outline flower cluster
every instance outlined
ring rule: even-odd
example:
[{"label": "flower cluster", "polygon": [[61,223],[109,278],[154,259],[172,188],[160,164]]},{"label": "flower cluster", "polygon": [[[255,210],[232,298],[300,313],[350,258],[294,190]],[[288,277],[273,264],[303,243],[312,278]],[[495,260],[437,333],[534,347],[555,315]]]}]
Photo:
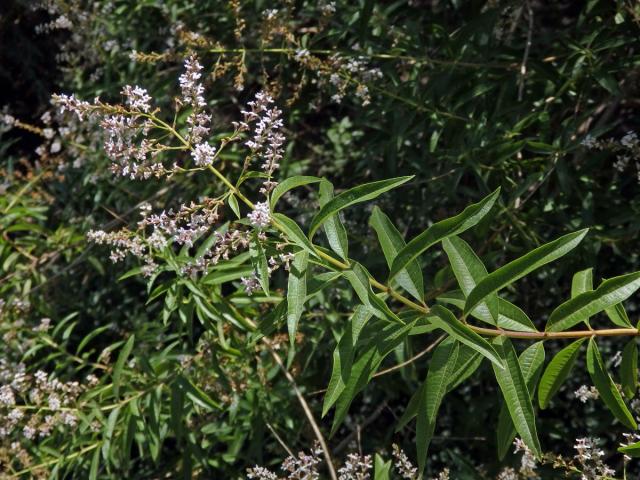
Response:
[{"label": "flower cluster", "polygon": [[403,450],[397,445],[393,443],[392,448],[392,452],[394,459],[394,465],[396,469],[402,478],[406,480],[415,480],[417,477],[417,469],[411,462]]},{"label": "flower cluster", "polygon": [[640,139],[635,131],[629,131],[619,140],[611,139],[599,140],[590,135],[586,135],[580,143],[584,147],[591,150],[611,151],[616,153],[616,159],[613,165],[614,169],[620,173],[626,172],[631,164],[634,164],[638,180],[640,183]]},{"label": "flower cluster", "polygon": [[366,480],[370,479],[370,471],[373,466],[371,456],[367,455],[363,456],[355,453],[348,454],[343,467],[338,470],[339,480]]},{"label": "flower cluster", "polygon": [[581,385],[574,393],[575,397],[583,403],[585,403],[589,400],[593,399],[597,399],[599,396],[597,389],[593,386]]},{"label": "flower cluster", "polygon": [[603,461],[604,451],[598,448],[597,443],[597,439],[589,438],[578,438],[574,447],[577,452],[574,458],[580,466],[581,475],[581,480],[601,480],[615,476],[615,471],[608,466]]},{"label": "flower cluster", "polygon": [[211,115],[203,111],[206,106],[204,96],[204,87],[200,81],[202,74],[201,72],[203,68],[194,54],[185,61],[185,71],[179,78],[179,83],[182,95],[179,101],[184,105],[189,106],[192,110],[187,118],[187,122],[189,126],[189,135],[188,140],[193,144],[199,144],[210,132]]},{"label": "flower cluster", "polygon": [[539,478],[536,472],[537,464],[536,458],[532,451],[529,448],[520,438],[516,438],[514,442],[514,453],[522,452],[523,454],[521,459],[521,463],[519,471],[521,476],[525,478]]}]

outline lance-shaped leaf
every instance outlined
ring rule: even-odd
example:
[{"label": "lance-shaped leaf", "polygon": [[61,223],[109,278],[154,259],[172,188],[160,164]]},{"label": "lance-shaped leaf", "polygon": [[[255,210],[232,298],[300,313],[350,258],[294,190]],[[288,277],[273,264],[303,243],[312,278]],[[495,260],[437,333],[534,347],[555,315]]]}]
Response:
[{"label": "lance-shaped leaf", "polygon": [[[381,246],[388,266],[391,267],[393,261],[396,257],[398,252],[404,248],[406,244],[402,236],[388,217],[376,206],[373,210],[369,223],[375,231],[379,242]],[[423,278],[419,263],[414,259],[395,277],[398,284],[415,298],[422,301],[424,297],[424,289]]]},{"label": "lance-shaped leaf", "polygon": [[269,296],[269,268],[262,242],[257,237],[257,232],[251,237],[250,246],[251,262],[256,273],[261,286],[265,294]]},{"label": "lance-shaped leaf", "polygon": [[391,476],[391,470],[393,466],[393,462],[390,460],[386,461],[380,455],[376,453],[374,459],[374,480],[390,480]]},{"label": "lance-shaped leaf", "polygon": [[[457,236],[451,236],[451,237],[443,239],[442,244],[450,263],[455,276],[465,297],[467,297],[477,284],[488,275],[486,268],[480,259],[466,242]],[[498,318],[499,310],[498,295],[494,293],[487,296],[487,298],[474,309],[473,316],[489,324],[496,325]]]},{"label": "lance-shaped leaf", "polygon": [[[348,262],[348,241],[346,229],[337,213],[328,217],[324,222],[323,227],[332,250],[338,254],[341,258]],[[319,192],[320,194],[320,206],[322,207],[328,203],[333,197],[333,185],[324,178],[320,184]]]},{"label": "lance-shaped leaf", "polygon": [[564,382],[568,377],[575,363],[580,347],[587,338],[581,338],[564,348],[550,361],[543,374],[538,387],[538,402],[541,409],[545,409],[548,405],[550,400],[558,391]]},{"label": "lance-shaped leaf", "polygon": [[508,338],[504,336],[498,336],[492,342],[498,351],[506,368],[497,368],[493,363],[493,369],[515,429],[525,443],[537,457],[541,457],[541,447],[538,439],[533,408],[529,391],[514,348]]},{"label": "lance-shaped leaf", "polygon": [[373,182],[358,186],[348,190],[338,195],[326,203],[312,220],[309,233],[309,238],[313,238],[314,234],[318,229],[329,217],[350,206],[377,198],[378,196],[411,180],[414,176],[406,176],[392,179]]},{"label": "lance-shaped leaf", "polygon": [[[589,268],[575,273],[572,279],[571,294],[571,298],[574,298],[579,295],[586,292],[593,291],[593,269]],[[587,326],[590,326],[588,317],[584,319]]]},{"label": "lance-shaped leaf", "polygon": [[431,309],[432,316],[428,319],[437,326],[459,341],[475,350],[495,364],[499,369],[503,368],[502,361],[495,349],[490,343],[472,330],[466,325],[456,318],[451,311],[444,307],[439,305],[434,305]]},{"label": "lance-shaped leaf", "polygon": [[356,346],[360,333],[373,314],[372,310],[364,305],[360,305],[355,310],[349,321],[347,328],[338,343],[333,353],[333,367],[331,376],[324,399],[322,416],[325,416],[344,390],[347,381],[351,373]]},{"label": "lance-shaped leaf", "polygon": [[[518,360],[532,401],[535,394],[535,390],[544,364],[545,354],[543,342],[537,342],[530,346],[521,353]],[[497,431],[498,447],[498,456],[502,460],[511,447],[517,432],[516,431],[510,416],[507,406],[503,403],[499,414]]]},{"label": "lance-shaped leaf", "polygon": [[548,320],[546,327],[546,331],[562,331],[572,327],[585,319],[621,302],[625,300],[633,294],[640,286],[640,272],[635,272],[606,280],[594,291],[586,292],[579,295],[558,306],[551,314]]},{"label": "lance-shaped leaf", "polygon": [[622,359],[620,366],[620,377],[623,390],[628,399],[634,396],[637,389],[638,381],[638,351],[635,338],[632,338],[627,344],[623,350]]},{"label": "lance-shaped leaf", "polygon": [[620,304],[605,309],[605,312],[611,321],[616,325],[625,328],[633,328],[628,316],[622,303],[618,303]]},{"label": "lance-shaped leaf", "polygon": [[561,237],[537,248],[523,256],[507,264],[486,276],[474,289],[468,296],[464,311],[466,316],[470,312],[489,295],[496,292],[526,275],[532,271],[565,255],[579,244],[589,230],[584,229]]},{"label": "lance-shaped leaf", "polygon": [[308,255],[307,251],[301,250],[295,254],[294,258],[290,265],[288,282],[287,297],[287,323],[291,346],[294,345],[298,324],[304,309],[304,305],[307,293],[307,277]]},{"label": "lance-shaped leaf", "polygon": [[331,432],[332,436],[344,419],[354,398],[369,382],[386,356],[394,350],[406,339],[415,322],[404,325],[394,323],[385,324],[375,335],[364,342],[362,354],[354,362],[344,389],[337,401]]},{"label": "lance-shaped leaf", "polygon": [[122,374],[125,363],[132,351],[135,340],[135,336],[136,335],[132,334],[125,343],[122,349],[119,353],[113,372],[112,376],[113,380],[113,392],[114,396],[118,397],[121,382]]},{"label": "lance-shaped leaf", "polygon": [[389,320],[402,324],[405,324],[396,314],[392,312],[385,302],[372,291],[369,281],[370,276],[366,269],[357,262],[353,262],[351,269],[342,271],[342,275],[348,280],[362,303],[372,309],[377,317],[382,319]]},{"label": "lance-shaped leaf", "polygon": [[[481,363],[484,357],[473,349],[463,344],[459,343],[458,354],[453,371],[449,376],[446,393],[451,392],[474,373]],[[396,425],[395,431],[398,432],[412,420],[417,415],[419,403],[422,395],[422,391],[425,387],[426,383],[424,381],[412,396],[402,416]]]},{"label": "lance-shaped leaf", "polygon": [[277,222],[277,226],[286,234],[287,238],[299,247],[307,251],[312,256],[318,258],[318,256],[313,245],[300,228],[295,221],[279,213],[273,213],[272,215],[273,219]]},{"label": "lance-shaped leaf", "polygon": [[281,197],[287,192],[294,188],[301,186],[319,182],[321,178],[310,176],[293,176],[284,180],[275,187],[270,196],[270,208],[272,212],[276,204]]},{"label": "lance-shaped leaf", "polygon": [[[517,331],[534,332],[538,331],[528,315],[518,307],[510,302],[502,298],[498,298],[499,309],[498,322],[498,326],[504,329]],[[459,290],[455,290],[441,295],[437,297],[437,301],[454,305],[463,311],[465,304],[465,298],[463,293]],[[470,315],[481,320],[477,315],[478,307]]]},{"label": "lance-shaped leaf", "polygon": [[450,337],[437,346],[430,363],[427,376],[418,407],[416,434],[416,440],[418,456],[418,471],[420,475],[424,470],[429,445],[433,436],[437,414],[447,389],[450,377],[455,368],[458,354],[458,342]]},{"label": "lance-shaped leaf", "polygon": [[634,458],[640,457],[640,442],[638,442],[631,444],[622,446],[618,448],[618,452],[622,453],[631,457],[636,457]]},{"label": "lance-shaped leaf", "polygon": [[500,190],[499,188],[479,202],[468,206],[461,213],[454,217],[443,220],[432,225],[419,235],[411,240],[397,255],[392,265],[389,277],[390,280],[406,268],[409,263],[420,255],[429,248],[443,239],[453,235],[459,234],[474,226],[490,211],[499,195]]},{"label": "lance-shaped leaf", "polygon": [[592,336],[589,341],[587,352],[587,369],[598,392],[600,397],[608,408],[621,423],[634,430],[637,429],[637,425],[631,413],[623,401],[619,391],[606,369],[595,340]]}]

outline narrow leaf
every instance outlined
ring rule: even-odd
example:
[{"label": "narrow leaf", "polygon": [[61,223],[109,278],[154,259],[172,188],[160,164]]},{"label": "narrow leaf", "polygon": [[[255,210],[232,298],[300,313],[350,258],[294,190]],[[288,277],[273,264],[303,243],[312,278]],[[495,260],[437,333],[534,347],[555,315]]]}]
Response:
[{"label": "narrow leaf", "polygon": [[[480,259],[466,242],[457,236],[451,236],[451,237],[443,239],[442,244],[450,263],[455,276],[465,297],[469,295],[470,293],[481,280],[487,276],[487,271],[484,265]],[[496,325],[498,319],[499,307],[498,298],[497,294],[493,293],[486,298],[480,305],[474,309],[473,316],[491,324]]]},{"label": "narrow leaf", "polygon": [[322,179],[312,176],[293,176],[284,180],[275,187],[271,194],[270,201],[270,208],[272,212],[279,199],[287,192],[294,188],[305,185],[319,182]]},{"label": "narrow leaf", "polygon": [[[545,355],[543,342],[537,342],[530,346],[521,353],[518,359],[532,402],[535,394],[535,390],[544,364]],[[498,456],[502,460],[510,448],[517,433],[510,416],[507,406],[503,403],[499,414],[497,431],[498,435]]]},{"label": "narrow leaf", "polygon": [[306,251],[303,250],[296,253],[293,260],[290,265],[287,294],[287,323],[291,346],[294,346],[298,324],[304,309],[304,305],[307,293],[307,277],[308,255]]},{"label": "narrow leaf", "polygon": [[[329,215],[323,225],[329,244],[334,252],[335,252],[343,259],[348,262],[348,240],[346,230],[338,214]],[[333,197],[333,185],[328,181],[323,179],[320,184],[319,193],[320,191],[320,206],[322,207],[328,203]]]},{"label": "narrow leaf", "polygon": [[119,393],[120,384],[121,384],[122,373],[125,363],[131,352],[135,341],[135,336],[133,333],[128,339],[119,353],[113,372],[112,376],[113,380],[113,390],[114,396],[118,397]]},{"label": "narrow leaf", "polygon": [[633,294],[640,286],[640,272],[635,272],[606,280],[594,291],[586,292],[579,295],[558,306],[551,314],[548,320],[546,328],[547,331],[563,331],[579,323],[583,320],[619,303],[625,300]]},{"label": "narrow leaf", "polygon": [[390,480],[391,476],[391,469],[393,465],[392,460],[385,461],[380,455],[376,453],[374,459],[374,480]]},{"label": "narrow leaf", "polygon": [[258,279],[263,290],[266,295],[269,295],[269,269],[264,249],[262,243],[258,238],[256,232],[253,233],[250,243],[250,250],[252,266],[257,274]]},{"label": "narrow leaf", "polygon": [[620,368],[620,378],[624,393],[627,398],[631,398],[634,396],[637,389],[638,381],[638,351],[636,341],[635,339],[631,339],[627,344],[623,350]]},{"label": "narrow leaf", "polygon": [[640,442],[637,442],[632,444],[619,447],[618,452],[622,453],[631,457],[636,457],[634,458],[640,457]]},{"label": "narrow leaf", "polygon": [[383,319],[388,320],[402,324],[404,323],[395,313],[390,310],[385,301],[376,295],[371,288],[369,281],[370,276],[366,269],[357,262],[353,262],[351,269],[343,271],[342,275],[348,280],[362,303],[372,309],[377,317]]},{"label": "narrow leaf", "polygon": [[451,311],[444,307],[439,305],[435,305],[430,309],[434,316],[428,319],[437,326],[462,343],[472,348],[488,359],[500,369],[503,368],[502,361],[498,353],[490,343],[472,330],[456,318]]},{"label": "narrow leaf", "polygon": [[541,457],[541,447],[538,439],[533,408],[529,391],[514,348],[508,338],[504,336],[498,336],[492,342],[498,351],[506,368],[493,368],[514,426],[517,432],[525,443],[537,457]]},{"label": "narrow leaf", "polygon": [[409,263],[420,255],[429,248],[443,239],[453,235],[459,234],[476,225],[492,208],[499,194],[500,190],[499,188],[479,202],[466,207],[463,212],[454,217],[443,220],[432,225],[419,235],[410,241],[397,255],[392,265],[389,277],[391,280],[404,269]]},{"label": "narrow leaf", "polygon": [[300,228],[295,221],[279,213],[273,213],[272,216],[279,228],[285,233],[289,240],[295,243],[296,245],[305,250],[312,256],[318,258],[318,256],[313,245]]},{"label": "narrow leaf", "polygon": [[358,186],[348,190],[338,195],[324,205],[318,213],[312,220],[309,232],[309,238],[312,238],[320,226],[332,215],[350,206],[377,198],[378,196],[411,180],[414,176],[406,176],[392,179],[377,181]]},{"label": "narrow leaf", "polygon": [[331,378],[324,399],[322,415],[324,417],[336,401],[344,389],[347,381],[351,373],[356,346],[360,333],[373,314],[372,310],[362,305],[356,308],[349,321],[349,325],[340,339],[333,353],[333,366]]},{"label": "narrow leaf", "polygon": [[631,413],[625,405],[619,392],[615,384],[606,370],[595,340],[592,336],[589,341],[587,352],[587,368],[601,399],[617,419],[626,426],[634,430],[637,429],[637,425]]},{"label": "narrow leaf", "polygon": [[541,267],[565,255],[579,244],[589,230],[585,229],[561,237],[553,241],[543,245],[491,273],[480,282],[468,296],[464,311],[466,315],[489,295],[496,292],[526,275],[532,271]]},{"label": "narrow leaf", "polygon": [[587,338],[581,338],[564,348],[550,361],[543,374],[538,387],[538,402],[541,409],[547,408],[550,400],[558,391],[564,382],[568,377],[575,363],[580,347]]},{"label": "narrow leaf", "polygon": [[[369,223],[375,231],[379,242],[381,246],[388,266],[391,267],[393,261],[396,257],[398,252],[404,248],[406,244],[402,236],[388,217],[376,206],[373,211],[369,221]],[[401,270],[396,277],[397,283],[415,298],[422,301],[424,296],[424,289],[423,278],[419,263],[415,260],[411,260],[405,269]]]},{"label": "narrow leaf", "polygon": [[633,328],[628,316],[622,303],[619,303],[614,306],[605,309],[605,312],[609,319],[616,325],[625,328]]}]

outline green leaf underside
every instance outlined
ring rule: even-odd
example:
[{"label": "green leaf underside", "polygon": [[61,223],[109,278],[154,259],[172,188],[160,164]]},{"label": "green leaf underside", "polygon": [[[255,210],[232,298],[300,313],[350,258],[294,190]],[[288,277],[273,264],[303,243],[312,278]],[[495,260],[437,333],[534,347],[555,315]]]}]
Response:
[{"label": "green leaf underside", "polygon": [[456,216],[443,220],[432,225],[419,235],[411,240],[403,249],[399,251],[392,265],[389,277],[390,281],[411,262],[429,248],[443,239],[453,235],[459,234],[474,226],[490,211],[499,195],[500,190],[499,188],[479,202],[468,206],[461,213]]},{"label": "green leaf underside", "polygon": [[447,389],[450,377],[454,370],[458,355],[458,342],[450,337],[438,345],[430,362],[427,377],[425,381],[425,387],[421,390],[421,394],[418,409],[416,431],[416,443],[418,455],[418,469],[419,473],[424,471],[427,455],[427,451],[434,432],[436,419],[441,404]]},{"label": "green leaf underside", "polygon": [[320,226],[332,215],[350,206],[377,198],[378,196],[411,180],[414,176],[406,176],[392,179],[377,181],[358,186],[341,193],[326,203],[312,220],[309,232],[309,238],[312,238]]},{"label": "green leaf underside", "polygon": [[605,366],[595,340],[590,338],[587,351],[587,369],[598,392],[601,399],[617,419],[628,428],[637,429],[637,425],[631,413],[625,404],[614,382],[606,370]]},{"label": "green leaf underside", "polygon": [[294,176],[285,179],[275,187],[271,194],[270,203],[271,211],[273,211],[276,204],[283,195],[292,189],[321,181],[321,178],[312,176]]},{"label": "green leaf underside", "polygon": [[498,336],[492,342],[499,352],[506,368],[501,369],[493,365],[493,369],[515,429],[525,443],[537,457],[541,457],[541,447],[538,439],[533,408],[529,391],[514,348],[508,338],[504,336]]},{"label": "green leaf underside", "polygon": [[369,282],[370,275],[364,267],[357,262],[353,262],[350,270],[343,271],[342,275],[348,280],[361,302],[372,309],[377,317],[385,320],[405,324],[395,313],[390,310],[385,301],[375,294],[372,289]]},{"label": "green leaf underside", "polygon": [[575,363],[580,347],[587,338],[582,338],[575,341],[561,350],[548,364],[541,378],[538,389],[538,402],[541,409],[546,409],[551,398],[557,393],[564,382],[568,377]]},{"label": "green leaf underside", "polygon": [[495,349],[490,343],[457,319],[451,311],[444,307],[439,305],[435,305],[430,309],[433,316],[429,317],[430,321],[462,343],[472,348],[488,359],[500,369],[504,368],[500,357]]},{"label": "green leaf underside", "polygon": [[307,294],[307,278],[308,254],[304,249],[295,254],[293,261],[291,263],[289,273],[287,295],[287,323],[291,346],[295,344],[295,339],[299,321],[304,310],[304,305]]},{"label": "green leaf underside", "polygon": [[[327,217],[323,225],[324,230],[331,248],[335,252],[344,260],[348,262],[348,239],[346,230],[337,213]],[[333,185],[329,182],[323,179],[320,184],[320,206],[322,207],[328,203],[333,197]]]},{"label": "green leaf underside", "polygon": [[[499,307],[498,326],[504,329],[508,330],[530,332],[534,332],[538,331],[533,323],[526,313],[518,307],[505,299],[498,298]],[[443,303],[451,304],[463,310],[465,303],[465,298],[463,294],[460,290],[455,290],[438,296],[437,300]],[[470,315],[482,321],[482,318],[476,316],[477,308]]]},{"label": "green leaf underside", "polygon": [[632,338],[623,349],[622,356],[622,360],[620,366],[620,377],[623,390],[627,398],[631,398],[634,396],[637,389],[638,381],[638,351],[635,338]]},{"label": "green leaf underside", "polygon": [[[456,236],[443,239],[442,244],[450,263],[455,276],[462,291],[466,298],[479,282],[488,274],[485,266],[469,245],[463,240]],[[494,293],[487,296],[487,298],[474,309],[473,316],[480,319],[485,322],[493,325],[497,324],[499,312],[498,295]]]},{"label": "green leaf underside", "polygon": [[[521,353],[518,359],[523,376],[532,401],[534,397],[536,386],[541,375],[544,364],[545,354],[543,342],[537,342],[530,346]],[[515,437],[517,433],[507,407],[504,402],[499,413],[497,430],[498,434],[498,456],[502,460],[512,446]]]},{"label": "green leaf underside", "polygon": [[605,280],[596,290],[582,293],[557,307],[551,314],[547,322],[546,331],[556,332],[565,330],[574,326],[589,317],[594,315],[627,299],[640,287],[640,271]]},{"label": "green leaf underside", "polygon": [[[589,268],[575,273],[572,279],[571,294],[571,298],[574,298],[579,295],[586,292],[593,291],[593,269]],[[588,317],[584,319],[585,324],[589,327],[590,325]]]},{"label": "green leaf underside", "polygon": [[582,240],[589,229],[584,229],[561,237],[553,241],[543,245],[491,273],[480,282],[468,296],[464,311],[466,315],[489,295],[516,281],[531,272],[563,256],[576,247]]},{"label": "green leaf underside", "polygon": [[349,321],[349,325],[340,339],[333,353],[333,366],[331,376],[324,399],[322,415],[324,417],[336,401],[344,389],[347,381],[351,372],[356,346],[360,333],[363,328],[373,315],[373,310],[360,304],[354,311]]},{"label": "green leaf underside", "polygon": [[614,324],[623,328],[633,328],[628,316],[622,303],[618,303],[618,304],[612,307],[605,308],[605,312],[608,317]]},{"label": "green leaf underside", "polygon": [[[385,214],[376,206],[373,210],[369,223],[376,233],[388,266],[391,267],[393,261],[396,257],[398,252],[404,248],[406,244],[402,236],[393,224],[387,215]],[[407,264],[406,268],[400,271],[395,279],[398,284],[415,298],[422,302],[424,295],[424,287],[423,278],[419,263],[415,259]]]}]

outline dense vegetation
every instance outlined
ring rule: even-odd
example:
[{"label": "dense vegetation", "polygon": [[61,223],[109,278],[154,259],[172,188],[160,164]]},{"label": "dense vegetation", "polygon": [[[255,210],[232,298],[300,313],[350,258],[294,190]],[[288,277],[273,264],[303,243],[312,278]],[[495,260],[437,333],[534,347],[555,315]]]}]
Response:
[{"label": "dense vegetation", "polygon": [[437,478],[441,479],[636,478],[639,474],[637,331],[640,308],[640,139],[640,7],[635,1],[375,1],[56,0],[8,0],[0,10],[0,478],[331,478]]}]

